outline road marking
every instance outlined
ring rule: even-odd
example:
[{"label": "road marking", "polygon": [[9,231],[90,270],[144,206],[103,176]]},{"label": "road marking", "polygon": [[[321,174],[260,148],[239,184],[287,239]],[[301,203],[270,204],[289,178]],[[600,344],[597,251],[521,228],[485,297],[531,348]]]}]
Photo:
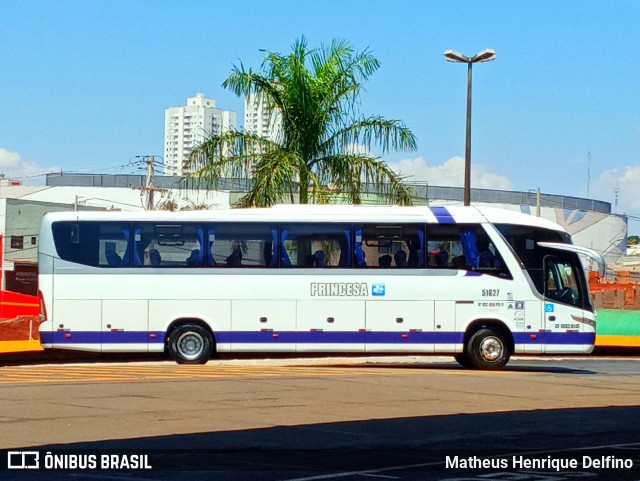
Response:
[{"label": "road marking", "polygon": [[246,365],[222,361],[215,361],[202,365],[180,365],[170,362],[91,364],[55,364],[0,367],[0,385],[22,383],[42,383],[115,382],[161,380],[221,379],[239,377],[265,377],[356,376],[378,375],[399,376],[423,375],[466,376],[523,376],[540,374],[540,372],[514,369],[510,370],[487,371],[467,370],[453,364],[452,367],[433,369],[421,364],[404,365],[379,363],[348,365],[343,363],[331,364],[294,364],[276,365],[268,363]]},{"label": "road marking", "polygon": [[[142,366],[132,366],[119,364],[106,366],[87,365],[77,366],[72,365],[26,366],[14,366],[0,368],[0,384],[33,383],[51,383],[104,382],[161,380],[224,379],[242,377],[283,377],[336,376],[355,375],[359,376],[380,375],[399,375],[396,370],[381,368],[362,368],[311,366],[236,366],[202,365],[194,366],[158,364]],[[424,369],[403,369],[401,374],[424,374]]]}]

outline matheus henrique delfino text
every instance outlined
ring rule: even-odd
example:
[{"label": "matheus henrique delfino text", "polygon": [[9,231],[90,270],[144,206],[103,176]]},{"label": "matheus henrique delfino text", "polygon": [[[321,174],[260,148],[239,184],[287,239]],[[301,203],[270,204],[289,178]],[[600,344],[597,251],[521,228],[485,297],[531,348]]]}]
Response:
[{"label": "matheus henrique delfino text", "polygon": [[546,457],[536,458],[525,457],[521,455],[506,457],[484,458],[474,456],[470,457],[446,456],[445,467],[450,469],[546,469],[558,471],[576,469],[633,469],[634,463],[632,459],[624,458],[618,458],[612,455],[596,457],[584,456],[573,458]]}]

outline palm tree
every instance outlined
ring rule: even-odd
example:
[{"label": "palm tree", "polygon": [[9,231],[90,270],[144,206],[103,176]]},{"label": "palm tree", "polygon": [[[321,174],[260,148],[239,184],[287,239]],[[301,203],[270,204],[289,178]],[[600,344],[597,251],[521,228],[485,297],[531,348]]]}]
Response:
[{"label": "palm tree", "polygon": [[325,202],[338,192],[351,203],[361,203],[362,184],[373,184],[376,192],[385,195],[391,203],[411,204],[412,192],[385,162],[369,153],[370,146],[376,144],[385,152],[391,150],[416,150],[415,135],[400,121],[386,119],[380,116],[358,116],[356,110],[363,84],[381,63],[367,51],[357,54],[346,41],[333,41],[329,47],[308,50],[304,36],[294,44],[289,55],[267,53],[260,73],[235,66],[223,86],[239,95],[255,94],[280,116],[281,125],[276,141],[245,131],[231,131],[211,136],[193,150],[188,160],[188,166],[193,172],[188,176],[198,184],[213,188],[223,176],[253,178],[252,188],[239,202],[246,206],[266,206],[294,199],[293,193],[299,185],[299,203]]}]

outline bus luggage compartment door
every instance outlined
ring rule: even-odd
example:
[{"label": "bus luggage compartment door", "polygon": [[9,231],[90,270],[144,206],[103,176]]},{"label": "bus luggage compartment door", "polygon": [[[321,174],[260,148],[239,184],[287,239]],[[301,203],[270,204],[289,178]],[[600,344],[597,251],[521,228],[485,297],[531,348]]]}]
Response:
[{"label": "bus luggage compartment door", "polygon": [[434,352],[435,344],[438,335],[434,331],[434,301],[394,301],[380,300],[380,301],[367,301],[366,326],[367,331],[366,342],[366,352]]},{"label": "bus luggage compartment door", "polygon": [[54,302],[54,310],[50,315],[53,322],[52,343],[52,348],[73,349],[101,352],[101,300],[79,300],[59,299]]},{"label": "bus luggage compartment door", "polygon": [[139,352],[148,350],[149,340],[148,300],[103,300],[102,305],[102,352]]},{"label": "bus luggage compartment door", "polygon": [[296,350],[302,352],[324,351],[365,352],[365,302],[360,300],[331,300],[306,300],[297,302],[297,335],[298,341]]},{"label": "bus luggage compartment door", "polygon": [[296,347],[296,305],[295,301],[255,299],[257,300],[233,300],[231,304],[232,329],[231,336],[231,351],[260,352],[294,352]]}]

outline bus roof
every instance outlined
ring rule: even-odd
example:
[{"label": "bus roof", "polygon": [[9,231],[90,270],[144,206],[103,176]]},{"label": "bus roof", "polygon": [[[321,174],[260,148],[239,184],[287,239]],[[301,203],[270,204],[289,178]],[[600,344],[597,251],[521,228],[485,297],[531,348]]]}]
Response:
[{"label": "bus roof", "polygon": [[488,207],[440,206],[388,206],[324,204],[288,205],[283,204],[267,208],[246,208],[201,210],[172,212],[168,211],[137,211],[133,212],[115,211],[79,211],[50,213],[45,215],[46,222],[65,221],[127,221],[172,222],[178,221],[207,222],[241,221],[246,222],[284,222],[288,221],[303,222],[390,222],[406,223],[417,222],[455,224],[460,223],[498,223],[524,225],[560,231],[565,231],[561,226],[548,220],[515,211]]}]

